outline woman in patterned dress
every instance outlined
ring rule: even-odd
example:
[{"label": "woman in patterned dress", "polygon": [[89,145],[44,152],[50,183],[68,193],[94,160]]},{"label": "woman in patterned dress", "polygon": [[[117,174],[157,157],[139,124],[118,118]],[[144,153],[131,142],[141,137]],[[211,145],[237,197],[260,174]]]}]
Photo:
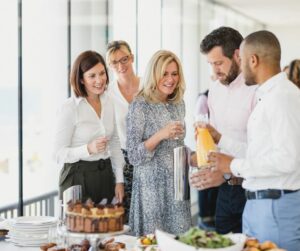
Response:
[{"label": "woman in patterned dress", "polygon": [[185,108],[183,97],[185,85],[182,68],[178,57],[170,51],[160,50],[154,54],[147,66],[146,73],[143,79],[143,88],[135,99],[130,105],[127,120],[127,147],[129,160],[134,166],[133,184],[132,197],[129,222],[131,228],[135,235],[142,235],[152,233],[158,228],[173,234],[177,234],[182,233],[189,229],[191,224],[190,201],[174,201],[174,188],[173,179],[174,175],[173,164],[173,148],[184,145],[184,131],[183,124],[185,113]]},{"label": "woman in patterned dress", "polygon": [[109,86],[109,93],[113,99],[116,118],[116,122],[122,150],[126,163],[124,170],[125,196],[124,200],[125,216],[125,223],[128,222],[131,199],[132,185],[133,167],[128,160],[126,148],[126,117],[128,112],[128,108],[134,97],[138,93],[140,84],[140,78],[135,73],[133,68],[134,56],[132,53],[131,49],[127,42],[120,40],[109,42],[107,47],[106,60],[115,76],[115,80],[113,84]]}]

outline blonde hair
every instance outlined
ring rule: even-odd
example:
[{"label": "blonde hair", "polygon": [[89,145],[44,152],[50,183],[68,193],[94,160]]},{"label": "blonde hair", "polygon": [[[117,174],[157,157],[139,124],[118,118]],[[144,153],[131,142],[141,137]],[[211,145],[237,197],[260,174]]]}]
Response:
[{"label": "blonde hair", "polygon": [[120,40],[116,40],[111,42],[107,44],[106,60],[107,64],[110,64],[110,59],[111,55],[115,53],[115,52],[119,50],[129,55],[132,55],[132,53],[131,49],[129,45],[126,41]]},{"label": "blonde hair", "polygon": [[300,88],[300,60],[296,59],[297,60],[294,60],[290,63],[289,68],[288,78],[299,88]]},{"label": "blonde hair", "polygon": [[157,85],[164,76],[165,71],[167,66],[172,62],[176,62],[178,69],[179,81],[173,93],[168,97],[168,101],[172,103],[178,103],[182,101],[185,88],[185,84],[182,67],[179,59],[173,52],[165,50],[158,50],[152,57],[148,63],[143,80],[143,89],[139,92],[138,96],[143,96],[147,102],[154,103],[160,103],[159,94],[157,89]]}]

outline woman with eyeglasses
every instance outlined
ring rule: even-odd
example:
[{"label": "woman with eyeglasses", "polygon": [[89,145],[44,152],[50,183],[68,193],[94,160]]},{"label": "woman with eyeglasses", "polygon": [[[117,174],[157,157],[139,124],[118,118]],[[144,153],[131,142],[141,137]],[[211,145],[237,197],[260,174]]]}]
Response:
[{"label": "woman with eyeglasses", "polygon": [[134,56],[132,53],[131,49],[127,42],[120,40],[118,41],[113,41],[109,43],[107,47],[106,60],[110,68],[114,72],[115,79],[114,83],[110,86],[109,91],[113,99],[116,116],[116,121],[122,149],[126,163],[124,170],[125,194],[124,202],[125,214],[125,222],[128,222],[129,211],[130,207],[131,199],[132,184],[133,166],[129,162],[127,157],[126,144],[126,117],[128,112],[128,108],[134,97],[137,93],[140,87],[140,79],[135,73],[133,68]]},{"label": "woman with eyeglasses", "polygon": [[174,198],[174,183],[173,150],[177,147],[184,146],[184,135],[185,135],[183,123],[185,114],[185,107],[183,99],[185,84],[181,63],[176,55],[170,51],[160,50],[153,55],[147,66],[143,82],[143,88],[135,99],[130,105],[127,120],[127,147],[129,160],[134,166],[132,199],[129,222],[133,233],[138,236],[153,233],[156,228],[175,234],[179,234],[188,230],[191,224],[190,200],[176,201]]},{"label": "woman with eyeglasses", "polygon": [[124,196],[123,173],[124,159],[122,155],[119,138],[117,131],[113,106],[113,101],[106,92],[107,86],[109,81],[105,62],[102,56],[96,52],[92,51],[85,51],[78,56],[73,65],[70,77],[70,82],[75,95],[65,101],[58,113],[55,137],[55,158],[57,163],[63,167],[60,174],[59,184],[60,192],[60,197],[62,200],[62,193],[68,188],[75,185],[81,185],[82,189],[82,196],[84,201],[90,197],[96,204],[107,198],[109,204],[115,198],[121,203]]}]

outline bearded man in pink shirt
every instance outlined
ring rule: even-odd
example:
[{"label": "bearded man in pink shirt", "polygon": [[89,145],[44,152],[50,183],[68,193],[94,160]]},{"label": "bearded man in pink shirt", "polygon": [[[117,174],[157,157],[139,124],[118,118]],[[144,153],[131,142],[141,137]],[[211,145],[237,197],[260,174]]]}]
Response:
[{"label": "bearded man in pink shirt", "polygon": [[[229,27],[221,27],[208,34],[202,41],[200,47],[202,52],[206,57],[217,79],[211,86],[209,90],[208,103],[210,118],[209,124],[206,126],[209,130],[220,151],[236,157],[245,157],[245,148],[241,147],[235,142],[242,142],[247,143],[247,122],[255,103],[254,95],[256,86],[250,87],[246,85],[240,69],[239,47],[243,39],[242,35],[237,31]],[[216,231],[222,234],[232,232],[237,233],[242,232],[242,215],[246,200],[244,190],[241,186],[243,180],[229,175],[224,175],[220,171],[213,169],[204,169],[191,175],[191,185],[200,190],[220,186],[216,206]]]}]

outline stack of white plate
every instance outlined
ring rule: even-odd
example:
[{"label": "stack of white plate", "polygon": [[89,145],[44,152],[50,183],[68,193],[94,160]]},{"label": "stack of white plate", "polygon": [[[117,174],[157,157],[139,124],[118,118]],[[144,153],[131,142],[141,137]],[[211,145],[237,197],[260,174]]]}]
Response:
[{"label": "stack of white plate", "polygon": [[7,241],[11,242],[19,246],[39,246],[44,243],[48,243],[48,234],[50,228],[55,228],[57,224],[57,219],[53,217],[43,216],[23,216],[25,217],[20,217],[10,220],[9,227],[9,232],[7,236]]}]

